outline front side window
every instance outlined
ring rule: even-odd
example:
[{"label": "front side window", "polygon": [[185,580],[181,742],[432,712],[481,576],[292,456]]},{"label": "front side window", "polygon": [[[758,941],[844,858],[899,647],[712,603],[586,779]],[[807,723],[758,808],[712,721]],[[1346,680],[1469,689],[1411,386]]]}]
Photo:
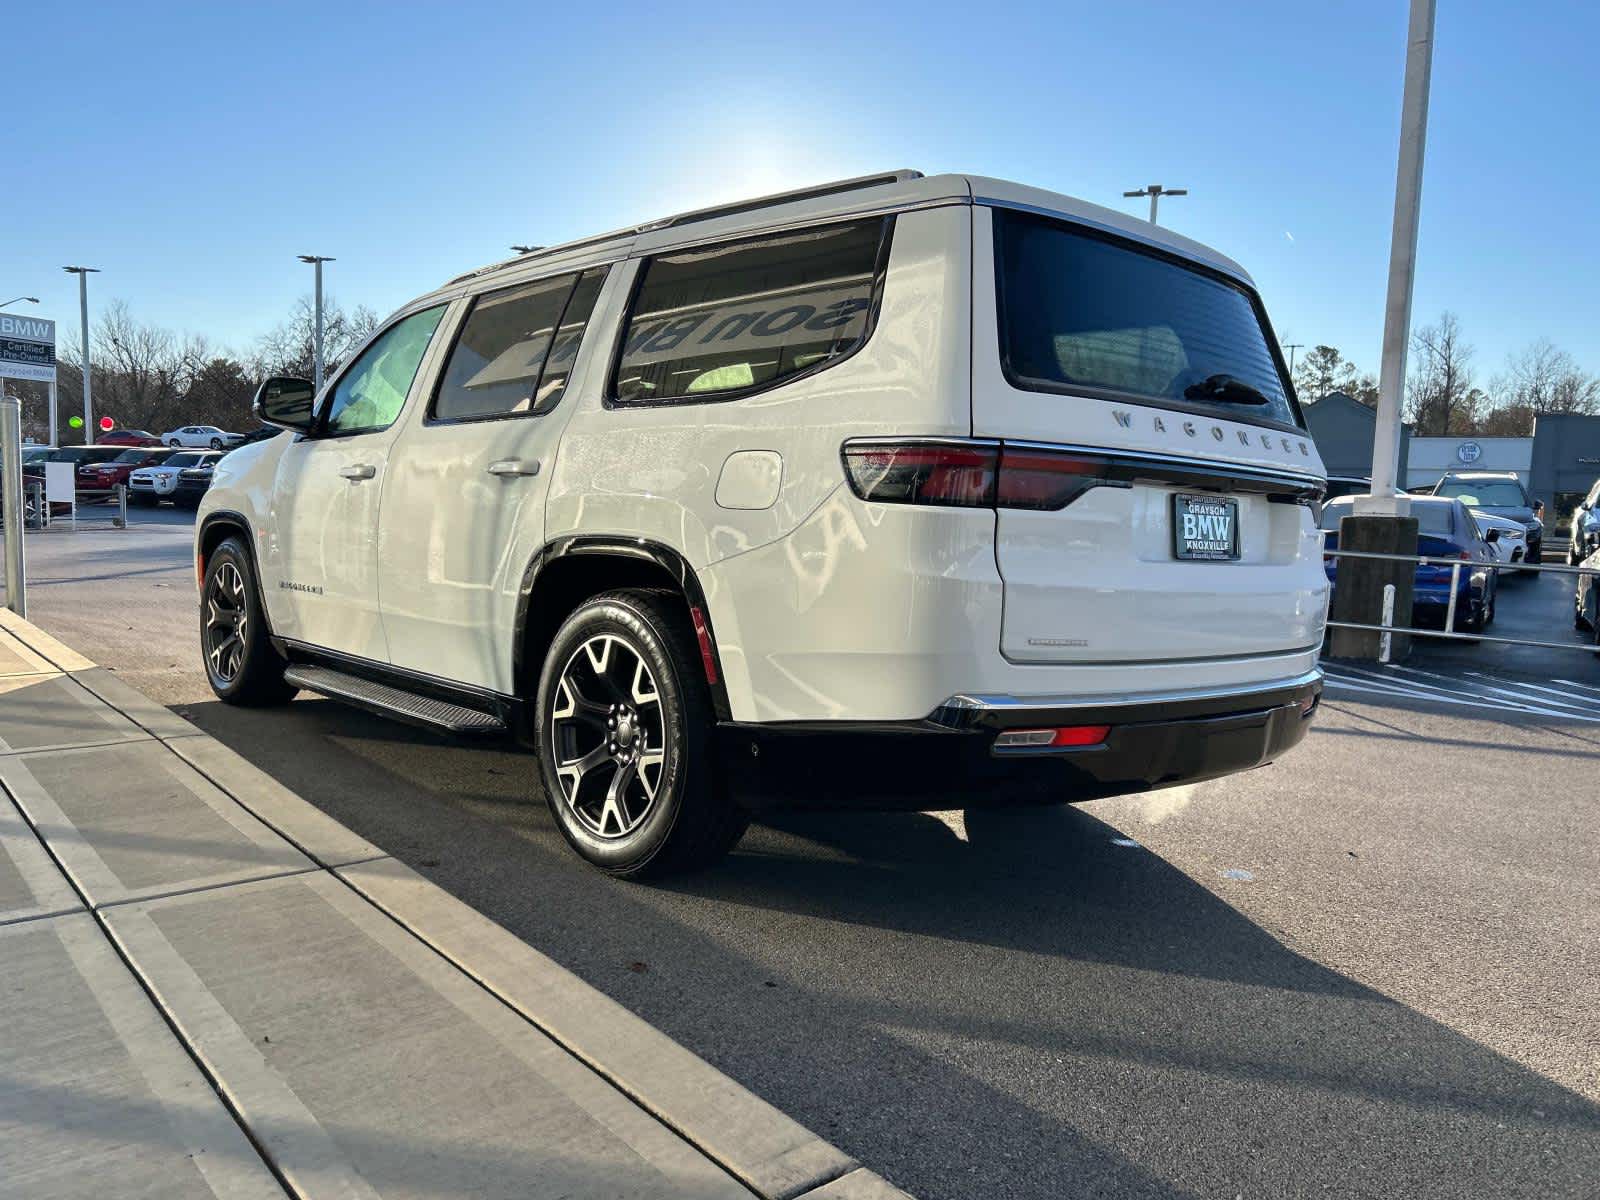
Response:
[{"label": "front side window", "polygon": [[192,466],[203,460],[203,456],[196,452],[176,453],[165,461],[164,466],[179,468]]},{"label": "front side window", "polygon": [[400,413],[421,362],[445,309],[442,305],[412,314],[393,324],[372,343],[338,381],[326,405],[323,421],[324,432],[343,434],[381,430],[391,425]]},{"label": "front side window", "polygon": [[1301,426],[1253,298],[1245,289],[1211,273],[1056,220],[997,208],[994,219],[1000,349],[1007,374],[1014,385],[1029,390],[1109,396],[1206,412],[1231,419]]},{"label": "front side window", "polygon": [[647,260],[630,310],[615,385],[616,400],[627,403],[725,399],[779,382],[842,358],[861,344],[868,335],[890,221],[878,218],[661,255]]},{"label": "front side window", "polygon": [[554,408],[565,388],[587,322],[605,276],[604,267],[577,274],[569,274],[487,294],[476,299],[449,358],[434,401],[433,419],[444,421],[473,420],[519,414],[541,414]]}]

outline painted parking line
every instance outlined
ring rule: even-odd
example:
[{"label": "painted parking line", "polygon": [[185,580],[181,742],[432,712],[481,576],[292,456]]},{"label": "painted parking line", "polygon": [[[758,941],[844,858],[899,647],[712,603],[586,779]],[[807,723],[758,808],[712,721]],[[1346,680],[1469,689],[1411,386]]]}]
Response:
[{"label": "painted parking line", "polygon": [[1458,676],[1402,666],[1370,668],[1342,664],[1325,666],[1325,686],[1355,693],[1470,708],[1498,715],[1518,714],[1600,724],[1600,690],[1563,680],[1550,681],[1560,687],[1503,679],[1477,671]]}]

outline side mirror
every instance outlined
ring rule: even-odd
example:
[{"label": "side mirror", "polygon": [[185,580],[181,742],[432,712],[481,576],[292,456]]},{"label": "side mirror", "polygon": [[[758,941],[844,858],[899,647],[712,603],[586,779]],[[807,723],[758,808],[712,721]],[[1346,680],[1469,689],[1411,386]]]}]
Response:
[{"label": "side mirror", "polygon": [[1500,540],[1501,532],[1500,528],[1490,528],[1484,536],[1484,540],[1488,543],[1496,543]]},{"label": "side mirror", "polygon": [[265,423],[292,430],[304,432],[310,429],[313,423],[314,386],[310,381],[293,377],[270,377],[261,384],[254,397],[253,410],[258,419]]}]

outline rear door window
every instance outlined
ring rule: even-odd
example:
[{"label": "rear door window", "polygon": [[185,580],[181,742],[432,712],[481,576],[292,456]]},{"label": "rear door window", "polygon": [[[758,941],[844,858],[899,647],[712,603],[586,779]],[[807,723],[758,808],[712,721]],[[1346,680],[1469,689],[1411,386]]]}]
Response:
[{"label": "rear door window", "polygon": [[488,293],[476,299],[454,346],[436,394],[432,416],[436,421],[468,421],[515,415],[537,415],[552,410],[561,397],[606,272],[603,267]]},{"label": "rear door window", "polygon": [[1223,416],[1234,420],[1304,427],[1286,386],[1255,299],[1244,287],[1206,270],[1061,221],[995,208],[994,219],[1001,358],[1010,383],[1022,389],[1122,399]]},{"label": "rear door window", "polygon": [[615,383],[615,400],[624,403],[686,402],[735,398],[825,367],[854,351],[869,335],[892,219],[877,218],[660,255],[646,260],[629,313]]}]

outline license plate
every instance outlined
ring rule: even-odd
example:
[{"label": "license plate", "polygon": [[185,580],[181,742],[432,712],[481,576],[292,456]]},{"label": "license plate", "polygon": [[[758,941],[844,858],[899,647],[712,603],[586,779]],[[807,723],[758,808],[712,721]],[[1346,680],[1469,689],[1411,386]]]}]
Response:
[{"label": "license plate", "polygon": [[1175,557],[1186,560],[1227,561],[1239,559],[1237,500],[1231,498],[1197,495],[1178,495],[1173,497],[1173,528]]}]

